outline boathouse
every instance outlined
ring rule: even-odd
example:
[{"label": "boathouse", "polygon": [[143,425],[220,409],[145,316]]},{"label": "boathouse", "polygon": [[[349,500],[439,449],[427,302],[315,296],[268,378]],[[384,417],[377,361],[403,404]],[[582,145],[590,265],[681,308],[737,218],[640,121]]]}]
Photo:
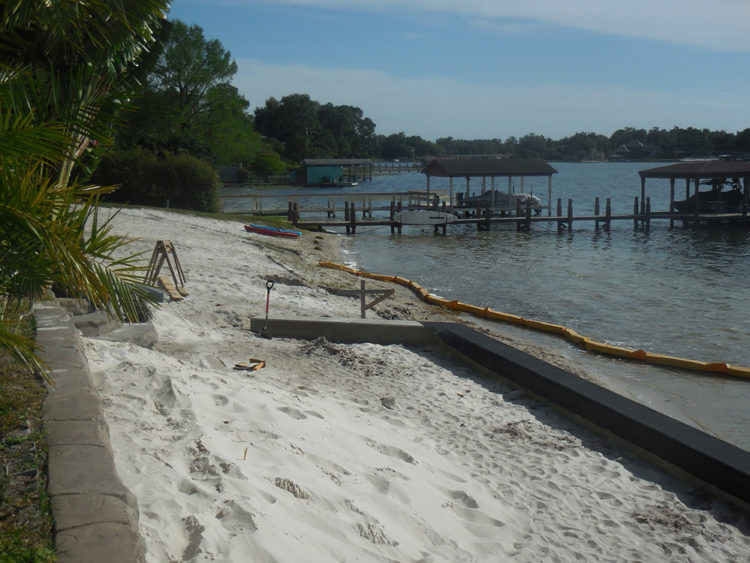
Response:
[{"label": "boathouse", "polygon": [[[461,159],[452,158],[438,158],[429,162],[422,171],[426,176],[426,190],[430,192],[430,178],[435,177],[449,177],[449,199],[452,206],[453,200],[453,178],[465,178],[465,198],[470,198],[470,182],[472,178],[481,178],[481,194],[488,189],[495,190],[495,178],[507,178],[507,187],[509,195],[512,190],[512,178],[520,178],[520,191],[524,192],[524,178],[529,177],[547,177],[548,202],[547,200],[548,215],[551,215],[551,176],[558,172],[544,160],[536,158],[523,159],[505,158]],[[490,187],[487,186],[487,178],[490,178]]]},{"label": "boathouse", "polygon": [[[747,210],[750,193],[750,162],[737,160],[722,159],[709,161],[684,162],[640,171],[641,185],[641,212],[645,212],[646,198],[646,179],[650,178],[663,179],[668,179],[670,183],[670,214],[675,212],[675,184],[677,180],[684,180],[685,188],[685,202],[691,197],[691,182],[693,186],[695,209],[688,212],[699,213],[699,185],[704,184],[712,185],[720,191],[722,185],[727,183],[733,185],[735,190],[742,190],[741,207]],[[720,205],[710,211],[718,214],[728,210],[720,208],[721,201],[707,203]]]},{"label": "boathouse", "polygon": [[301,167],[293,171],[291,180],[295,184],[309,186],[334,186],[357,181],[372,181],[373,161],[369,159],[304,159]]}]

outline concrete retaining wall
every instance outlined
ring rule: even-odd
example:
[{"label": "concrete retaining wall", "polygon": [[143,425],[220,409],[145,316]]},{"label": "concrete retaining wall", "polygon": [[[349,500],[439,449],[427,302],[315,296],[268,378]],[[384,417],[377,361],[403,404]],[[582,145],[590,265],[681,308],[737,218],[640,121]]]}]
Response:
[{"label": "concrete retaining wall", "polygon": [[[320,320],[270,319],[268,325],[273,336],[307,339],[323,336],[329,340],[339,342],[374,342],[384,344],[404,344],[421,345],[441,343],[451,351],[474,362],[500,378],[518,386],[559,408],[568,415],[620,440],[648,459],[679,476],[708,486],[747,508],[750,503],[750,453],[699,430],[500,342],[464,325],[449,323],[327,319]],[[252,331],[259,332],[265,323],[264,319],[252,319]]]},{"label": "concrete retaining wall", "polygon": [[267,320],[263,318],[252,318],[251,323],[251,331],[260,334],[267,325],[268,331],[272,337],[278,337],[302,339],[313,339],[319,337],[324,337],[330,341],[346,343],[361,342],[368,342],[385,345],[396,344],[420,346],[434,341],[434,336],[418,322],[393,320],[389,321],[364,319],[321,318],[315,319],[283,318],[272,318]]},{"label": "concrete retaining wall", "polygon": [[676,468],[680,477],[689,476],[747,505],[750,501],[750,453],[699,430],[502,343],[463,325],[451,323],[424,323],[425,327],[451,348],[504,379],[509,381],[620,439],[655,458],[664,462],[667,469]]}]

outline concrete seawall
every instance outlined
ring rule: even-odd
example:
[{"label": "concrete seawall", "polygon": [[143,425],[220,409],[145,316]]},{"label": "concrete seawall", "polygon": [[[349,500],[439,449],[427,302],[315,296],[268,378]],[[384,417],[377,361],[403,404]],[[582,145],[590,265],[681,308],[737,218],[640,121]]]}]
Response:
[{"label": "concrete seawall", "polygon": [[[272,336],[311,339],[322,336],[332,341],[423,345],[431,343],[444,346],[445,351],[476,365],[490,374],[527,391],[552,405],[577,422],[616,440],[642,457],[683,479],[700,484],[745,508],[750,507],[750,453],[726,442],[498,341],[464,325],[454,323],[335,319],[280,319],[268,320],[268,329]],[[267,324],[263,318],[256,318],[251,321],[251,330],[258,333]]]}]

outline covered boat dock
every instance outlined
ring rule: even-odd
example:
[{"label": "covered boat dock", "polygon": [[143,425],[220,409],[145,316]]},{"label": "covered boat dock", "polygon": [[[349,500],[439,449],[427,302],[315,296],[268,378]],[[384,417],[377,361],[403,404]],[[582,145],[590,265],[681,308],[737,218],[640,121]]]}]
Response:
[{"label": "covered boat dock", "polygon": [[[750,162],[737,160],[721,159],[708,161],[684,162],[640,171],[641,187],[641,213],[645,212],[647,202],[645,185],[648,178],[669,179],[670,183],[670,227],[676,214],[675,201],[675,184],[678,179],[685,181],[685,203],[691,199],[691,182],[693,186],[692,207],[689,212],[696,216],[700,214],[705,215],[705,210],[700,207],[699,191],[700,184],[711,184],[718,195],[720,190],[725,183],[733,184],[735,190],[742,190],[740,199],[739,209],[732,210],[731,216],[740,214],[746,217],[747,213],[750,193]],[[721,209],[721,201],[708,203],[716,204],[713,215],[720,216],[725,209]]]},{"label": "covered boat dock", "polygon": [[449,177],[449,198],[451,206],[453,205],[453,178],[465,178],[465,199],[470,198],[470,178],[482,178],[481,194],[487,190],[486,179],[491,178],[490,190],[495,190],[495,177],[507,178],[508,193],[512,193],[512,179],[516,177],[520,178],[521,192],[524,192],[524,178],[529,177],[547,177],[547,187],[548,195],[547,204],[548,216],[551,215],[552,199],[551,178],[557,171],[544,160],[534,158],[526,159],[504,158],[462,159],[438,158],[429,162],[422,171],[426,176],[426,191],[430,192],[430,178],[435,177]]}]

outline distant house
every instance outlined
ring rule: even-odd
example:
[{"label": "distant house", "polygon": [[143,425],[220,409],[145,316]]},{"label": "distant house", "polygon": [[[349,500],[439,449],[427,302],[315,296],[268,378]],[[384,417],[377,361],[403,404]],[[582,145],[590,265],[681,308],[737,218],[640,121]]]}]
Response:
[{"label": "distant house", "polygon": [[373,161],[369,159],[304,159],[301,167],[294,170],[291,176],[291,182],[298,185],[313,186],[334,186],[359,181],[372,180]]},{"label": "distant house", "polygon": [[654,154],[653,148],[638,140],[632,140],[620,145],[615,150],[613,154],[609,156],[609,160],[614,161],[627,161],[648,160],[653,158]]}]

